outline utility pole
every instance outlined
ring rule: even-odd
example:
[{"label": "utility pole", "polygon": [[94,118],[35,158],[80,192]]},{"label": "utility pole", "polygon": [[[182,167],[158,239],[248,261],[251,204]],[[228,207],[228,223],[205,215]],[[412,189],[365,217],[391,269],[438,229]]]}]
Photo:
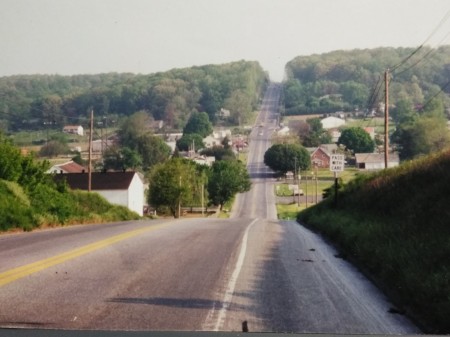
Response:
[{"label": "utility pole", "polygon": [[92,108],[91,107],[90,116],[90,124],[89,143],[89,148],[88,167],[88,192],[92,191],[91,190],[92,180],[92,150],[93,130],[93,119],[94,113]]},{"label": "utility pole", "polygon": [[306,172],[305,179],[305,208],[309,207],[308,206],[308,177]]},{"label": "utility pole", "polygon": [[317,164],[315,167],[315,204],[319,203],[318,202],[318,173]]},{"label": "utility pole", "polygon": [[204,185],[202,182],[201,187],[201,213],[203,217],[204,215]]},{"label": "utility pole", "polygon": [[388,168],[389,154],[389,69],[387,69],[384,74],[385,88],[385,117],[384,124],[385,128],[384,147],[384,153],[385,169]]},{"label": "utility pole", "polygon": [[180,189],[179,193],[178,208],[178,218],[181,218],[181,179],[182,179],[180,174],[179,179],[179,187]]}]

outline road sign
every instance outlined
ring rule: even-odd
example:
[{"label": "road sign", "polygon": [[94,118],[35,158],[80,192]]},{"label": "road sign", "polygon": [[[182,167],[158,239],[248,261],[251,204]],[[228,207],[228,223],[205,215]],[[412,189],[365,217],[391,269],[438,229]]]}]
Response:
[{"label": "road sign", "polygon": [[330,160],[330,171],[335,172],[340,172],[344,171],[344,155],[340,154],[332,154]]}]

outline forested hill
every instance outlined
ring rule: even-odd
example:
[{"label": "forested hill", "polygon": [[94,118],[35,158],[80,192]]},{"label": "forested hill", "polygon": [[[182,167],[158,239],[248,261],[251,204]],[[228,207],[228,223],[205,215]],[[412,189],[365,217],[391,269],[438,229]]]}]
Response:
[{"label": "forested hill", "polygon": [[105,74],[64,76],[56,75],[25,75],[5,77],[0,77],[0,129],[12,130],[42,127],[44,123],[59,126],[65,123],[79,123],[88,116],[88,110],[92,107],[98,116],[127,116],[137,111],[147,110],[155,120],[164,120],[169,128],[181,128],[192,111],[206,111],[214,123],[217,111],[223,108],[230,110],[232,122],[245,122],[251,111],[256,108],[260,95],[268,81],[268,77],[258,62],[240,61],[221,65],[209,65],[193,67],[146,75],[125,73],[109,73]]},{"label": "forested hill", "polygon": [[[408,101],[416,107],[421,107],[430,98],[446,86],[449,93],[450,67],[450,46],[443,46],[436,49],[424,47],[416,52],[416,48],[383,48],[343,51],[336,51],[324,54],[296,57],[286,65],[287,80],[285,84],[285,97],[286,115],[334,112],[340,110],[352,111],[356,109],[360,110],[376,108],[378,102],[382,100],[383,92],[381,85],[383,73],[386,69],[391,69],[390,102],[394,105],[400,101]],[[445,105],[450,107],[448,93],[445,98]],[[374,92],[379,94],[378,99],[373,97]]]}]

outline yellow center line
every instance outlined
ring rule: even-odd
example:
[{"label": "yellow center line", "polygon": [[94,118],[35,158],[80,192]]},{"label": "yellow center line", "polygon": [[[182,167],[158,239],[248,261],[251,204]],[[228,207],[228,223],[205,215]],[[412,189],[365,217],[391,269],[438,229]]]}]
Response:
[{"label": "yellow center line", "polygon": [[143,228],[127,232],[102,240],[62,253],[58,255],[15,268],[11,269],[0,274],[0,287],[16,280],[64,262],[86,254],[95,251],[113,244],[136,236],[143,233],[153,231],[170,225],[166,223],[167,224],[162,224]]}]

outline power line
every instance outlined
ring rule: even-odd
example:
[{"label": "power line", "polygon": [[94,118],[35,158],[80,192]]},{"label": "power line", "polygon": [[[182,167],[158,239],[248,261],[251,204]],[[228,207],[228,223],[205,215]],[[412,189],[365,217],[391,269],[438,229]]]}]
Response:
[{"label": "power line", "polygon": [[371,110],[377,99],[378,99],[380,90],[382,85],[381,80],[381,76],[379,76],[377,81],[373,89],[367,104],[368,109]]},{"label": "power line", "polygon": [[448,81],[440,90],[426,101],[422,108],[423,111],[427,105],[437,96],[441,93],[450,85],[450,81]]},{"label": "power line", "polygon": [[450,9],[444,16],[439,23],[426,39],[420,46],[415,49],[412,53],[402,60],[397,64],[391,67],[391,72],[393,72],[398,68],[407,62],[412,57],[423,48],[423,47],[431,38],[443,24],[447,21],[450,16]]},{"label": "power line", "polygon": [[450,35],[450,31],[443,37],[445,38],[441,39],[439,43],[433,48],[432,48],[425,54],[419,59],[411,65],[405,69],[396,74],[396,76],[399,76],[408,71],[417,65],[421,62],[426,59],[437,50],[437,49]]}]

